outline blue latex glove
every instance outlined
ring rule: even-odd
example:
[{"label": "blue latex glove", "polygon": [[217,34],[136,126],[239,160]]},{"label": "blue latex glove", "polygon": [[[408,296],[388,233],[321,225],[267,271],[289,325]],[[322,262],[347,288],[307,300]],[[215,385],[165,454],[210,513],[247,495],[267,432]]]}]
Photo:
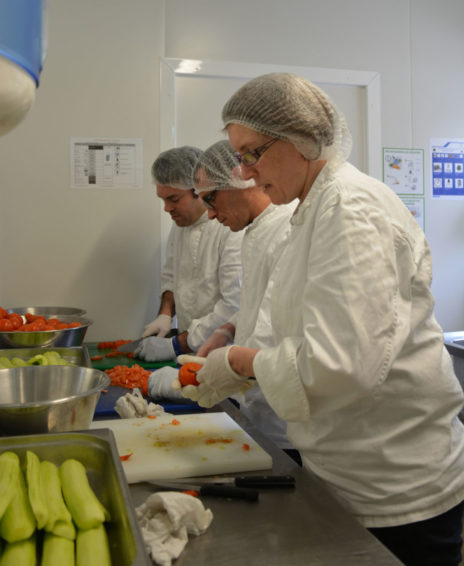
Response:
[{"label": "blue latex glove", "polygon": [[[228,352],[232,346],[228,346],[211,351],[208,356],[204,360],[202,368],[198,371],[196,376],[199,386],[190,385],[179,388],[183,396],[197,402],[200,405],[208,408],[213,406],[235,393],[243,392],[256,384],[249,381],[247,377],[242,376],[236,373],[231,367],[228,360]],[[186,363],[190,356],[179,356],[178,361],[181,364]],[[173,384],[174,388],[178,388],[180,384],[178,381]]]},{"label": "blue latex glove", "polygon": [[156,362],[176,360],[176,354],[173,343],[173,338],[153,337],[148,337],[141,341],[137,348],[134,352],[134,356],[145,361],[151,361]]},{"label": "blue latex glove", "polygon": [[161,398],[166,399],[185,400],[180,390],[173,390],[173,384],[178,378],[178,370],[169,366],[167,366],[153,372],[149,377],[148,382],[148,390],[150,397],[156,400]]}]

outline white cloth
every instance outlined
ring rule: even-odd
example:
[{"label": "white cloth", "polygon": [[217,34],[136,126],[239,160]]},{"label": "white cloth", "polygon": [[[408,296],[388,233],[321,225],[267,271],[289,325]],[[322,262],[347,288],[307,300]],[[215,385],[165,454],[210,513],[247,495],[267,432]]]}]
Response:
[{"label": "white cloth", "polygon": [[280,417],[288,421],[287,432],[289,439],[301,453],[304,464],[324,480],[365,526],[374,527],[397,525],[430,518],[451,508],[464,499],[464,427],[457,417],[463,403],[463,392],[454,374],[450,358],[443,344],[442,332],[433,315],[434,301],[430,290],[432,269],[430,251],[424,234],[406,207],[390,188],[346,163],[333,174],[323,169],[294,217],[289,242],[273,273],[274,284],[271,315],[276,346],[260,350],[254,361],[255,375],[269,402]]},{"label": "white cloth", "polygon": [[211,510],[205,508],[200,500],[190,495],[174,492],[160,492],[151,494],[143,504],[135,509],[147,551],[151,554],[153,560],[161,566],[171,566],[172,560],[178,558],[188,541],[188,535],[199,535],[205,533],[213,518]]},{"label": "white cloth", "polygon": [[179,227],[173,223],[168,239],[166,259],[161,278],[161,292],[171,291],[174,295],[179,332],[188,331],[188,345],[195,352],[215,329],[225,323],[238,309],[240,297],[240,286],[241,272],[240,249],[243,232],[234,233],[218,222],[209,220],[206,211],[195,224],[187,227]]},{"label": "white cloth", "polygon": [[[258,216],[246,230],[242,243],[241,252],[243,276],[239,310],[230,321],[236,327],[234,344],[255,348],[261,348],[274,345],[270,313],[270,298],[272,286],[269,281],[273,267],[283,248],[290,229],[290,218],[295,208],[295,203],[288,205],[278,206],[271,204]],[[277,415],[266,400],[261,389],[257,387],[251,389],[245,394],[238,394],[231,396],[239,402],[241,411],[262,432],[281,448],[293,448],[286,435],[286,422]]]},{"label": "white cloth", "polygon": [[158,416],[166,414],[163,406],[150,402],[149,404],[141,393],[140,389],[136,388],[117,400],[114,408],[121,418],[139,418],[147,416]]}]

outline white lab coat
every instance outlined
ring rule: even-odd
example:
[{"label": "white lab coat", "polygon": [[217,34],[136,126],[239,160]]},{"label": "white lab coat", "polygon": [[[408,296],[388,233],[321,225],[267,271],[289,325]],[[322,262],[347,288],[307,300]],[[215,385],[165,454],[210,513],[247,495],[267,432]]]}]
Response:
[{"label": "white lab coat", "polygon": [[430,251],[422,230],[399,198],[384,184],[367,176],[345,162],[334,174],[323,169],[293,219],[289,242],[275,269],[271,314],[276,347],[261,350],[253,360],[256,377],[267,399],[276,412],[288,422],[287,435],[302,456],[304,464],[324,480],[366,527],[377,527],[404,524],[433,517],[451,508],[464,499],[464,427],[457,417],[463,403],[463,393],[444,345],[442,332],[433,315],[434,302],[430,289],[432,269]]},{"label": "white lab coat", "polygon": [[215,220],[210,222],[206,211],[192,226],[179,227],[173,223],[168,239],[166,259],[161,278],[161,292],[170,291],[174,294],[178,327],[179,332],[188,331],[188,345],[193,351],[197,350],[216,328],[227,322],[239,308],[241,271],[240,247],[243,236],[242,232],[234,233]]},{"label": "white lab coat", "polygon": [[[255,348],[263,348],[274,344],[270,314],[270,298],[272,285],[269,285],[270,276],[274,265],[281,252],[290,229],[290,218],[295,208],[295,204],[280,206],[270,204],[247,228],[243,237],[241,253],[243,276],[239,310],[230,321],[236,327],[234,344]],[[255,426],[282,448],[293,448],[286,436],[286,422],[279,418],[267,402],[260,388],[256,387],[246,393],[233,396],[240,404],[241,411],[252,421]]]}]

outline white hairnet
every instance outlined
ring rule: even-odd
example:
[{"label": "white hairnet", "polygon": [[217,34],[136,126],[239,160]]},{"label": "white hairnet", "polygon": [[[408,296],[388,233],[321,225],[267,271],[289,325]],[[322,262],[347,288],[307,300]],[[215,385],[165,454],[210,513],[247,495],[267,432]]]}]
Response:
[{"label": "white hairnet", "polygon": [[197,192],[214,190],[241,189],[255,186],[255,180],[244,180],[241,175],[241,167],[236,157],[236,153],[227,139],[215,143],[205,150],[199,158],[195,167],[193,177],[194,186]]},{"label": "white hairnet", "polygon": [[324,92],[312,83],[300,76],[288,73],[272,73],[260,76],[245,83],[226,103],[222,112],[222,118],[225,126],[233,123],[240,124],[266,135],[291,142],[304,157],[310,160],[327,160],[326,167],[335,168],[347,159],[351,151],[352,139],[344,118]]},{"label": "white hairnet", "polygon": [[157,185],[167,186],[179,189],[188,190],[193,189],[193,170],[198,158],[202,153],[201,149],[191,146],[183,146],[162,152],[153,163],[151,172],[153,180]]}]

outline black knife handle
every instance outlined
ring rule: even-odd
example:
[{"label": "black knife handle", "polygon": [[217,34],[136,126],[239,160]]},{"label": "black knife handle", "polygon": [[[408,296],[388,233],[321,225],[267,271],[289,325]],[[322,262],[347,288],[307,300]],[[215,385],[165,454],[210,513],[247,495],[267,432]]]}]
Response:
[{"label": "black knife handle", "polygon": [[200,487],[200,495],[213,496],[218,497],[240,499],[244,499],[250,501],[257,501],[259,493],[257,490],[247,488],[243,488],[225,485],[206,484]]},{"label": "black knife handle", "polygon": [[277,488],[295,488],[295,478],[290,475],[284,475],[280,476],[276,475],[262,476],[237,476],[235,479],[235,485],[241,487],[270,488],[274,489]]}]

